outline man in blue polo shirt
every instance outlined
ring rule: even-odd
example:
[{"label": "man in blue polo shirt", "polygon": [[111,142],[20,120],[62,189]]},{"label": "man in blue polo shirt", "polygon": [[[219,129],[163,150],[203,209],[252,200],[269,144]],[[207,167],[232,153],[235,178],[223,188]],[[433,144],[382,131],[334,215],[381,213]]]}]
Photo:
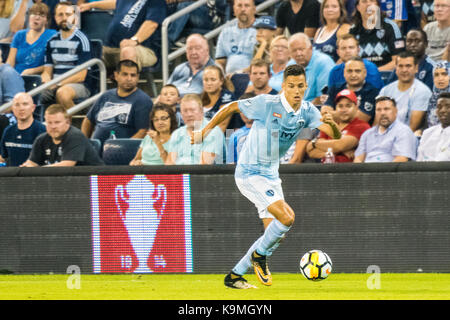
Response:
[{"label": "man in blue polo shirt", "polygon": [[6,128],[1,139],[0,145],[1,151],[0,162],[6,162],[8,166],[19,166],[27,160],[31,151],[34,140],[37,136],[46,131],[46,127],[40,122],[32,117],[35,106],[32,98],[28,93],[22,92],[15,95],[12,106],[12,110],[17,122],[17,123],[11,125]]},{"label": "man in blue polo shirt", "polygon": [[358,105],[359,109],[357,113],[357,117],[362,120],[372,124],[375,116],[375,99],[379,92],[379,89],[375,88],[371,83],[365,81],[367,73],[364,64],[363,59],[359,57],[354,57],[345,62],[344,75],[346,82],[329,88],[328,93],[328,98],[323,105],[321,109],[321,113],[328,112],[334,114],[335,104],[335,100],[338,93],[345,89],[355,92],[358,99]]},{"label": "man in blue polo shirt", "polygon": [[305,100],[311,102],[316,105],[320,105],[320,96],[322,95],[322,91],[327,85],[330,71],[336,65],[330,56],[317,50],[313,50],[312,44],[308,36],[303,33],[296,33],[289,38],[288,44],[291,58],[299,65],[305,68],[306,76],[306,80],[308,84],[308,88],[305,94]]}]

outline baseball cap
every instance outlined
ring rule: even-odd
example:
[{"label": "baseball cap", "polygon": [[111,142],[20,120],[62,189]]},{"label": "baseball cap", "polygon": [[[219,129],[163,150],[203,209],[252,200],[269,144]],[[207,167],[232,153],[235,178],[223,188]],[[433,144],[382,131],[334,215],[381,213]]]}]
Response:
[{"label": "baseball cap", "polygon": [[356,104],[358,104],[358,100],[356,95],[353,91],[346,89],[345,89],[341,91],[336,95],[335,102],[336,103],[342,98],[346,98],[355,103]]},{"label": "baseball cap", "polygon": [[254,28],[263,28],[267,29],[276,30],[277,27],[274,18],[271,16],[261,16],[263,17],[258,17],[255,21],[253,25]]}]

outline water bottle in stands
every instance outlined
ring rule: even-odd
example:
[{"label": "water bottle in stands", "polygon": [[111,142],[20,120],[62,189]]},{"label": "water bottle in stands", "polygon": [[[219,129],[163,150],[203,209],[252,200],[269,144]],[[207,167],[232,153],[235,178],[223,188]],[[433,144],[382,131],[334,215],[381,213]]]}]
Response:
[{"label": "water bottle in stands", "polygon": [[116,131],[112,130],[111,129],[109,139],[117,139],[116,134],[115,136],[115,132]]},{"label": "water bottle in stands", "polygon": [[325,154],[324,158],[322,160],[323,163],[335,163],[335,158],[334,154],[332,150],[332,148],[328,148],[327,152]]}]

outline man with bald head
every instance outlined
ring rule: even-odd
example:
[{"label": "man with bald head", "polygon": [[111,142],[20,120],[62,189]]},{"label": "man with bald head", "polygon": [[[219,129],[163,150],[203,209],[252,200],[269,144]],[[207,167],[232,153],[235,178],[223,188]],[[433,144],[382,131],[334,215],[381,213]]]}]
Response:
[{"label": "man with bald head", "polygon": [[24,163],[27,159],[30,153],[35,138],[40,134],[46,131],[46,127],[39,121],[33,118],[33,113],[35,109],[35,105],[31,96],[27,92],[22,92],[15,95],[13,99],[12,111],[17,121],[17,123],[11,125],[6,128],[1,139],[0,146],[1,151],[0,162],[6,162],[8,166],[18,166]]},{"label": "man with bald head", "polygon": [[202,82],[203,71],[205,67],[214,64],[214,60],[210,57],[208,41],[202,34],[191,34],[186,41],[186,55],[187,61],[181,64],[176,67],[167,82],[176,86],[180,94],[180,98],[186,94],[191,93],[200,94],[203,90],[203,80]]},{"label": "man with bald head", "polygon": [[305,94],[305,100],[317,105],[320,104],[320,96],[322,95],[322,91],[328,84],[329,73],[335,65],[334,61],[327,55],[317,50],[313,50],[312,44],[308,36],[304,33],[296,33],[289,38],[288,45],[291,58],[299,65],[305,68],[306,76],[306,81],[308,85],[308,88]]}]

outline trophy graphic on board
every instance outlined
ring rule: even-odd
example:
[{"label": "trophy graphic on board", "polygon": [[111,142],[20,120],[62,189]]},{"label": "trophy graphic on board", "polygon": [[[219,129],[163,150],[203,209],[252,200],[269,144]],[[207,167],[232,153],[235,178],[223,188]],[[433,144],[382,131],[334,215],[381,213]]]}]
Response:
[{"label": "trophy graphic on board", "polygon": [[[116,186],[115,191],[115,202],[123,222],[127,230],[129,238],[138,260],[138,266],[134,272],[137,273],[148,273],[153,271],[148,266],[147,261],[152,250],[160,221],[164,213],[165,205],[167,201],[167,192],[166,188],[163,184],[155,185],[143,175],[137,175],[124,186],[120,185]],[[158,212],[155,207],[155,202],[162,201]],[[127,205],[129,207],[124,210]]]}]

